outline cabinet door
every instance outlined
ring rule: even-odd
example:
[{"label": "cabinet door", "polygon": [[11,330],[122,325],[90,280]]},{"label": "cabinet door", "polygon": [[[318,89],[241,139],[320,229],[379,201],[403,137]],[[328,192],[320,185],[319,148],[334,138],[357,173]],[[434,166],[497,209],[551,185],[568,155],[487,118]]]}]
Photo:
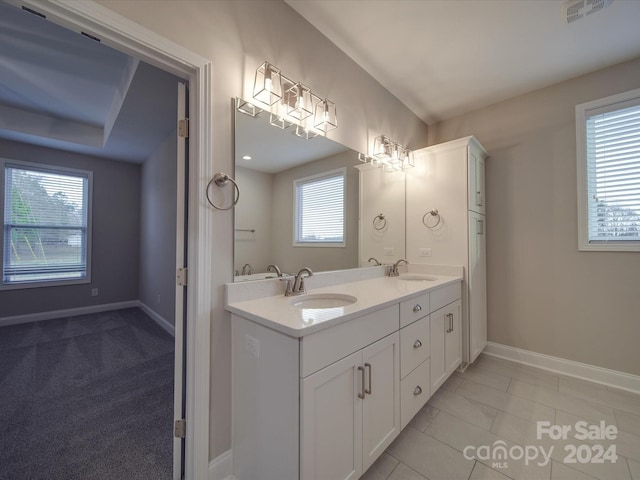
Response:
[{"label": "cabinet door", "polygon": [[461,303],[459,300],[445,307],[445,348],[446,370],[446,377],[453,373],[457,367],[461,364],[461,344],[462,340],[461,329]]},{"label": "cabinet door", "polygon": [[362,352],[359,351],[301,380],[301,399],[300,424],[301,444],[300,448],[301,470],[301,480],[356,480],[362,473],[362,407],[363,401],[358,395],[364,395],[363,389],[364,369],[358,369],[362,364]]},{"label": "cabinet door", "polygon": [[[366,396],[362,403],[363,418],[362,422],[363,434],[363,471],[367,470],[370,465],[380,456],[400,432],[400,363],[399,354],[400,344],[399,333],[396,332],[365,348],[362,352],[365,374]],[[327,476],[322,478],[326,479],[338,477]]]},{"label": "cabinet door", "polygon": [[445,317],[446,313],[446,307],[431,314],[430,319],[430,348],[431,354],[430,367],[431,393],[434,393],[443,384],[446,379],[445,339],[446,331],[445,325],[447,322]]},{"label": "cabinet door", "polygon": [[470,212],[469,217],[469,230],[470,234],[469,245],[468,295],[469,346],[469,363],[473,363],[485,347],[487,343],[487,318],[486,295],[486,233],[485,216]]}]

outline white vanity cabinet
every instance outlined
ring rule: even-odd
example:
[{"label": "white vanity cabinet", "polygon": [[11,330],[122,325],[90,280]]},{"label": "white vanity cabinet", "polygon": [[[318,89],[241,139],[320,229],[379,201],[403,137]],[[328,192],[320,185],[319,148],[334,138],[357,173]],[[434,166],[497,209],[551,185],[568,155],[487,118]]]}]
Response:
[{"label": "white vanity cabinet", "polygon": [[[234,478],[242,480],[357,480],[373,464],[435,391],[431,386],[433,349],[455,354],[452,340],[441,336],[442,346],[437,346],[433,339],[431,310],[457,310],[454,330],[459,341],[460,282],[456,281],[425,291],[402,295],[393,303],[388,301],[382,306],[371,305],[366,313],[321,329],[314,329],[297,336],[280,331],[275,323],[261,323],[254,313],[236,307],[232,318],[233,365],[232,388],[233,421],[232,452]],[[452,358],[448,358],[444,370],[450,373],[457,365]],[[381,279],[380,283],[390,288],[393,280]],[[371,289],[361,285],[360,299]]]}]

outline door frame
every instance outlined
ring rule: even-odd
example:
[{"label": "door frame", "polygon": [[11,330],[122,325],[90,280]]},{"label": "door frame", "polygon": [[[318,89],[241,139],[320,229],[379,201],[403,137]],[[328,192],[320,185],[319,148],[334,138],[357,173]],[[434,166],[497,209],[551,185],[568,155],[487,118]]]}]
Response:
[{"label": "door frame", "polygon": [[185,478],[191,480],[208,478],[209,460],[209,414],[211,293],[212,283],[210,274],[213,246],[213,220],[210,209],[203,208],[204,193],[209,178],[213,177],[211,130],[213,117],[212,104],[212,62],[152,31],[90,0],[1,0],[19,7],[24,6],[44,15],[51,21],[77,32],[84,32],[99,38],[101,42],[122,52],[136,57],[187,80],[189,84],[189,131],[188,260],[187,316],[186,361],[186,431]]}]

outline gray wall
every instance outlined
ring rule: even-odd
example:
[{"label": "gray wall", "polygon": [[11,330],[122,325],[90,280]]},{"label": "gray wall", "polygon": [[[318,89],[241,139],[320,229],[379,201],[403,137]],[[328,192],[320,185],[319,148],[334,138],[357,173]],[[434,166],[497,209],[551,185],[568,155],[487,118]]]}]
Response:
[{"label": "gray wall", "polygon": [[577,197],[575,105],[610,95],[640,87],[640,58],[551,86],[438,124],[429,129],[432,144],[474,134],[489,152],[486,175],[488,262],[488,333],[490,341],[607,368],[640,375],[640,298],[639,291],[640,254],[624,252],[579,252],[577,246]]},{"label": "gray wall", "polygon": [[[272,246],[274,260],[284,272],[295,273],[304,266],[316,271],[327,271],[358,267],[358,170],[352,167],[359,163],[355,152],[349,151],[343,153],[319,160],[275,174],[273,180],[273,193],[272,216],[274,224]],[[346,247],[303,247],[293,246],[294,195],[293,186],[294,180],[337,169],[346,166],[345,225]]]},{"label": "gray wall", "polygon": [[176,158],[177,152],[177,135],[174,130],[145,161],[141,170],[140,201],[140,245],[139,300],[173,325],[175,321],[176,226],[177,168]]},{"label": "gray wall", "polygon": [[[113,161],[13,142],[0,139],[0,156],[10,159],[88,170],[93,172],[93,198],[91,283],[85,284],[0,291],[0,317],[10,316],[134,300],[138,299],[139,200],[140,166],[133,164]],[[91,297],[91,288],[99,288],[99,296]]]},{"label": "gray wall", "polygon": [[[100,4],[212,61],[213,90],[212,95],[214,122],[212,127],[213,163],[215,171],[229,172],[233,167],[233,123],[229,103],[231,97],[248,97],[257,67],[266,60],[281,68],[286,76],[309,85],[312,89],[336,102],[340,124],[338,129],[329,133],[330,138],[357,151],[365,151],[374,137],[383,133],[412,148],[427,146],[427,127],[392,95],[325,37],[282,1],[155,1],[135,2],[127,0],[97,0]],[[213,258],[210,270],[212,282],[210,408],[210,457],[214,458],[230,448],[231,424],[231,363],[230,316],[224,309],[224,284],[232,280],[233,268],[233,214],[229,212],[211,212],[215,217],[215,229],[213,233]]]}]

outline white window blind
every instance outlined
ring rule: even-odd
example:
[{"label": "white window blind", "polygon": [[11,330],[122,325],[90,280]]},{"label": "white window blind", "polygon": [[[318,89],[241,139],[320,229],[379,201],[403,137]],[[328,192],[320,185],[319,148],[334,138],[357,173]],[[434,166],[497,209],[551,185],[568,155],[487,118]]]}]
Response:
[{"label": "white window blind", "polygon": [[587,111],[586,122],[587,191],[588,225],[588,237],[590,243],[640,241],[640,104],[628,107],[592,114]]},{"label": "white window blind", "polygon": [[345,242],[344,235],[344,223],[345,169],[339,169],[319,175],[299,179],[294,181],[295,208],[294,213],[294,244],[301,245],[321,244],[325,246],[344,246]]},{"label": "white window blind", "polygon": [[4,219],[2,279],[3,285],[11,285],[50,282],[80,281],[88,278],[88,232],[91,172],[83,172],[42,168],[24,164],[4,162]]}]

